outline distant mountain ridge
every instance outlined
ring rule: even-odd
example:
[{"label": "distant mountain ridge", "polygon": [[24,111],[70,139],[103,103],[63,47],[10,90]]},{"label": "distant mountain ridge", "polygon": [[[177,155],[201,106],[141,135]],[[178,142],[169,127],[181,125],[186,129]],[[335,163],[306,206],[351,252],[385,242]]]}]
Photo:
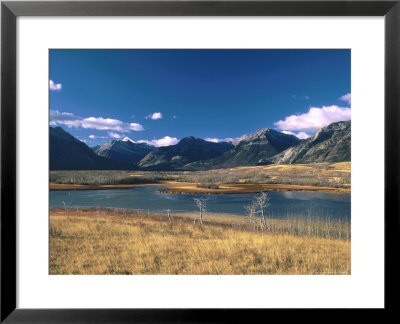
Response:
[{"label": "distant mountain ridge", "polygon": [[215,143],[191,136],[182,139],[180,142],[174,145],[164,147],[160,147],[154,150],[144,157],[139,163],[139,167],[142,168],[152,170],[171,170],[182,169],[187,164],[193,162],[212,158],[218,156],[234,147],[232,144],[227,142],[223,142]]},{"label": "distant mountain ridge", "polygon": [[120,169],[133,170],[137,169],[148,170],[204,170],[220,168],[230,168],[242,166],[252,166],[272,164],[285,164],[351,161],[351,121],[343,121],[333,123],[320,129],[313,137],[303,140],[291,135],[279,132],[269,128],[259,130],[249,135],[244,135],[231,142],[212,142],[191,136],[184,138],[177,144],[158,148],[144,143],[136,143],[127,138],[123,140],[112,140],[102,145],[91,148],[71,135],[60,127],[50,128],[50,170],[85,170]]},{"label": "distant mountain ridge", "polygon": [[130,140],[112,140],[93,150],[97,155],[108,158],[112,160],[124,163],[137,163],[149,153],[157,147],[149,145],[145,143],[135,143]]},{"label": "distant mountain ridge", "polygon": [[290,147],[297,144],[300,140],[296,137],[292,135],[281,133],[269,128],[265,128],[248,135],[243,136],[233,142],[234,147],[220,156],[213,159],[200,161],[195,163],[188,164],[185,169],[195,170],[197,169],[230,168],[240,166],[258,165],[271,164],[270,158]]}]

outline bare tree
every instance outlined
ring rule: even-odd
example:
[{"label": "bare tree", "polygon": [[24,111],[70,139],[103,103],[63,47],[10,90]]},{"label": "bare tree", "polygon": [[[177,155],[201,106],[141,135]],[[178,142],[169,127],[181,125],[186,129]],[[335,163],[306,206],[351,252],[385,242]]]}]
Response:
[{"label": "bare tree", "polygon": [[167,215],[169,222],[173,222],[172,221],[170,214],[171,210],[169,209],[165,210],[167,211]]},{"label": "bare tree", "polygon": [[206,203],[207,199],[201,198],[193,198],[194,201],[199,209],[200,215],[200,224],[203,224],[203,215],[206,211]]},{"label": "bare tree", "polygon": [[255,230],[257,226],[256,211],[256,205],[254,199],[249,205],[245,206],[245,208],[247,211],[248,217],[249,215],[249,220],[253,230]]},{"label": "bare tree", "polygon": [[270,206],[269,201],[269,197],[267,193],[268,192],[260,192],[260,194],[256,195],[251,202],[247,207],[248,213],[250,217],[250,221],[255,224],[255,216],[259,216],[260,222],[260,226],[262,230],[266,229],[267,226],[266,209]]}]

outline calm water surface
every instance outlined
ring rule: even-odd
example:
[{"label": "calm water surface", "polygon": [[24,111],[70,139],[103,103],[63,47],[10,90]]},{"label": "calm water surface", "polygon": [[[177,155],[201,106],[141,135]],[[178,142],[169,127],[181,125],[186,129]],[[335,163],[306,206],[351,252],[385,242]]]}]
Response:
[{"label": "calm water surface", "polygon": [[[203,197],[207,199],[207,211],[233,214],[246,215],[245,206],[249,204],[255,194],[231,194],[197,195],[168,194],[155,192],[159,188],[167,188],[162,186],[145,186],[128,189],[96,190],[50,191],[50,208],[63,207],[64,203],[69,207],[109,207],[150,210],[164,210],[168,209],[180,211],[195,211],[196,209],[193,198]],[[308,192],[280,191],[278,192],[269,192],[270,202],[268,209],[268,214],[275,218],[297,217],[319,219],[324,220],[327,216],[332,220],[350,222],[351,216],[351,207],[350,194],[337,194]]]}]

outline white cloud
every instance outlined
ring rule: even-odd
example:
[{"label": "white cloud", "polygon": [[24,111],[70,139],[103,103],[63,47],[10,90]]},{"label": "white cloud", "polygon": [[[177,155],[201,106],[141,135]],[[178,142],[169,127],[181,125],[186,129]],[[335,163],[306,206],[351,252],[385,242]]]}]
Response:
[{"label": "white cloud", "polygon": [[50,90],[55,91],[60,91],[62,88],[62,84],[59,83],[59,84],[54,83],[51,79],[49,82],[49,86]]},{"label": "white cloud", "polygon": [[93,117],[83,118],[75,115],[71,113],[64,112],[60,112],[56,110],[50,110],[50,125],[54,126],[59,125],[65,125],[70,128],[80,128],[102,130],[114,131],[121,132],[140,131],[144,130],[143,125],[136,123],[125,123],[119,120],[109,118],[97,117]]},{"label": "white cloud", "polygon": [[144,118],[148,119],[149,119],[149,118],[153,120],[161,119],[162,117],[162,113],[160,112],[156,112],[152,114],[150,114]]},{"label": "white cloud", "polygon": [[166,136],[162,138],[155,141],[155,145],[158,146],[165,146],[174,145],[178,143],[180,141],[177,138],[173,137]]},{"label": "white cloud", "polygon": [[74,114],[65,112],[60,112],[57,110],[50,110],[50,121],[57,124],[58,120],[63,121],[73,121],[80,117],[76,117]]},{"label": "white cloud", "polygon": [[132,123],[131,124],[125,123],[119,120],[109,118],[97,117],[91,117],[80,120],[78,127],[93,129],[102,130],[112,130],[121,132],[138,131],[143,130],[143,128],[140,124]]},{"label": "white cloud", "polygon": [[211,142],[215,143],[224,142],[230,142],[234,140],[234,138],[226,138],[222,139],[216,138],[205,138],[205,140]]},{"label": "white cloud", "polygon": [[289,131],[284,131],[286,130],[282,131],[282,133],[289,134],[289,135],[293,135],[300,139],[305,139],[310,137],[310,135],[304,132],[300,132],[296,133]]},{"label": "white cloud", "polygon": [[330,106],[324,106],[320,108],[316,107],[310,108],[308,112],[303,114],[297,115],[292,115],[287,117],[283,120],[273,123],[278,129],[288,131],[295,131],[307,133],[313,133],[317,131],[321,128],[326,126],[334,122],[350,120],[351,118],[351,109],[346,107],[341,107],[334,105]]},{"label": "white cloud", "polygon": [[117,133],[112,132],[108,132],[109,137],[117,139],[120,139],[121,137],[121,135]]},{"label": "white cloud", "polygon": [[347,93],[349,94],[346,94],[340,97],[339,100],[347,102],[350,106],[351,104],[351,93]]},{"label": "white cloud", "polygon": [[103,139],[108,138],[107,136],[103,136],[89,135],[89,139],[94,139],[99,138]]},{"label": "white cloud", "polygon": [[143,126],[141,124],[135,123],[130,123],[130,129],[134,131],[140,131],[144,130]]},{"label": "white cloud", "polygon": [[179,141],[177,138],[168,136],[164,136],[163,138],[151,140],[140,140],[136,142],[139,143],[145,143],[158,147],[174,145],[178,143]]}]

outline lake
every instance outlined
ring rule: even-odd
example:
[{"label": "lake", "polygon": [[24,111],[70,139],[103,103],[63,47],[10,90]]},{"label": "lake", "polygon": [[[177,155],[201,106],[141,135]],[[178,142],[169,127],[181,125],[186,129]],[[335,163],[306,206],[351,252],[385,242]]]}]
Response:
[{"label": "lake", "polygon": [[[167,188],[164,186],[145,186],[128,189],[91,190],[49,191],[49,202],[50,208],[64,207],[64,202],[67,207],[107,207],[150,210],[155,210],[196,211],[196,207],[192,198],[201,197],[207,199],[207,211],[214,213],[224,213],[246,215],[245,206],[249,204],[255,194],[217,194],[213,195],[175,194],[158,193],[156,189]],[[275,218],[299,217],[325,220],[328,216],[332,221],[351,222],[351,194],[338,194],[315,192],[277,191],[272,191],[268,193],[270,199],[267,211],[268,216]]]}]

